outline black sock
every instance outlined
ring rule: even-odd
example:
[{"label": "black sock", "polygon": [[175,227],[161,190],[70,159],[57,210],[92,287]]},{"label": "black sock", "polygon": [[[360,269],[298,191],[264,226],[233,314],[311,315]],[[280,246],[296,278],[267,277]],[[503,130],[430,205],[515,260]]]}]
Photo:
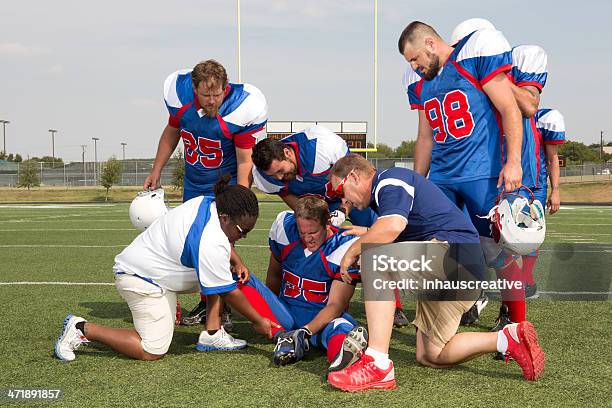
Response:
[{"label": "black sock", "polygon": [[83,335],[85,335],[85,331],[84,326],[86,322],[82,321],[80,322],[75,324],[75,327],[82,332]]},{"label": "black sock", "polygon": [[216,330],[207,330],[207,333],[212,336],[216,334],[218,331],[218,329],[214,329]]}]

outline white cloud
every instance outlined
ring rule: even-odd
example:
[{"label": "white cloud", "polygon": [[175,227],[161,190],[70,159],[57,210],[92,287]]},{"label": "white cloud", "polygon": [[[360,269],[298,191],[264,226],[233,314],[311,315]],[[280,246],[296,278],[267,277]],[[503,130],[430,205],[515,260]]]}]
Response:
[{"label": "white cloud", "polygon": [[31,46],[18,43],[0,43],[0,55],[10,57],[31,57],[44,54],[46,54],[50,51],[39,47]]}]

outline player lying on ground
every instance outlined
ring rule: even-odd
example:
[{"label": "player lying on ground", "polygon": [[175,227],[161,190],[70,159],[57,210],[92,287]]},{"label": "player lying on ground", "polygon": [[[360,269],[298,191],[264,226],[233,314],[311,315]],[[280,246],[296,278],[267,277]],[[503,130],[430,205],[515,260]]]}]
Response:
[{"label": "player lying on ground", "polygon": [[310,196],[296,200],[295,211],[284,211],[278,215],[270,230],[269,240],[271,253],[265,287],[257,278],[252,276],[249,282],[239,286],[252,306],[261,314],[283,327],[273,330],[276,344],[273,359],[278,366],[298,362],[311,347],[326,349],[331,371],[342,369],[357,359],[358,355],[367,343],[367,333],[364,327],[356,327],[356,322],[346,311],[354,290],[355,283],[359,278],[358,271],[351,268],[348,273],[356,280],[352,284],[345,283],[340,279],[338,263],[346,250],[357,238],[346,236],[330,225],[328,206],[322,199]]},{"label": "player lying on ground", "polygon": [[[228,186],[229,175],[225,175],[215,186],[215,198],[201,196],[188,201],[173,209],[158,219],[115,258],[114,272],[117,289],[130,308],[134,324],[134,329],[107,327],[88,322],[80,317],[69,315],[65,318],[62,331],[55,345],[55,355],[63,361],[75,360],[75,352],[81,344],[94,341],[107,345],[117,352],[138,360],[156,360],[162,358],[168,350],[173,336],[177,293],[201,292],[207,295],[220,295],[224,300],[252,322],[256,331],[271,338],[271,331],[276,325],[253,309],[237,286],[230,270],[230,248],[232,243],[244,237],[255,225],[258,215],[258,204],[255,194],[245,187],[238,185]],[[247,342],[232,338],[221,326],[219,316],[220,305],[219,296],[208,296],[210,312],[205,331],[201,333],[197,347],[200,350],[231,350],[245,347]]]},{"label": "player lying on ground", "polygon": [[[361,255],[361,245],[367,243],[386,243],[412,241],[447,242],[453,244],[479,244],[479,237],[475,228],[454,203],[450,201],[438,187],[420,175],[408,169],[394,168],[379,172],[366,159],[356,155],[350,155],[339,160],[332,169],[330,180],[335,193],[351,202],[353,206],[362,209],[370,207],[380,216],[369,230],[361,227],[350,227],[349,233],[360,236],[360,240],[353,242],[341,260],[340,269],[345,281],[350,279],[349,268]],[[449,367],[474,358],[483,354],[498,351],[515,360],[520,365],[525,379],[536,380],[544,368],[544,354],[539,346],[535,330],[530,322],[509,325],[497,333],[457,333],[462,314],[470,308],[475,301],[422,301],[418,300],[414,324],[416,328],[416,359],[421,365],[437,368]],[[332,386],[347,391],[356,391],[378,388],[388,389],[396,386],[393,363],[389,358],[388,353],[393,321],[393,301],[366,301],[365,305],[369,335],[368,348],[356,363],[342,370],[330,373],[327,378]]]},{"label": "player lying on ground", "polygon": [[[279,195],[291,209],[295,211],[295,204],[298,198],[307,195],[318,195],[327,202],[330,209],[331,222],[333,226],[338,227],[344,222],[347,215],[353,225],[358,225],[367,227],[371,226],[376,219],[375,213],[369,209],[362,211],[352,208],[346,203],[336,197],[330,196],[328,190],[328,175],[331,168],[336,161],[350,153],[347,143],[340,137],[322,125],[317,125],[288,136],[280,140],[275,140],[271,138],[260,140],[253,149],[253,176],[254,184],[261,190],[267,193]],[[398,291],[396,295],[396,308],[394,322],[395,327],[402,327],[408,325],[408,320],[403,310]]]}]

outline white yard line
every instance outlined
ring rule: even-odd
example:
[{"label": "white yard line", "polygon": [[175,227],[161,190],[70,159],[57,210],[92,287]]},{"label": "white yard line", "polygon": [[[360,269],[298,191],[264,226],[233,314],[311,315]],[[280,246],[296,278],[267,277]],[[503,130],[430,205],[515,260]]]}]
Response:
[{"label": "white yard line", "polygon": [[20,281],[16,282],[0,282],[0,286],[7,286],[30,285],[49,285],[82,286],[114,286],[114,283],[106,282],[54,282],[24,281]]}]

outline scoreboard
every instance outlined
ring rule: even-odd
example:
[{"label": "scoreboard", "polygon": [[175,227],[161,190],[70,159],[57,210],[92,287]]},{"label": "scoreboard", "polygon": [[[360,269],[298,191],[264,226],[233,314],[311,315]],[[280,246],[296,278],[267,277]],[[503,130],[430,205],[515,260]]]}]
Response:
[{"label": "scoreboard", "polygon": [[319,125],[324,126],[344,139],[350,150],[366,148],[367,144],[366,140],[367,134],[367,122],[331,122],[327,121],[307,122],[289,121],[291,122],[268,121],[266,127],[268,137],[275,139],[281,139],[291,134],[298,132],[315,125]]}]

